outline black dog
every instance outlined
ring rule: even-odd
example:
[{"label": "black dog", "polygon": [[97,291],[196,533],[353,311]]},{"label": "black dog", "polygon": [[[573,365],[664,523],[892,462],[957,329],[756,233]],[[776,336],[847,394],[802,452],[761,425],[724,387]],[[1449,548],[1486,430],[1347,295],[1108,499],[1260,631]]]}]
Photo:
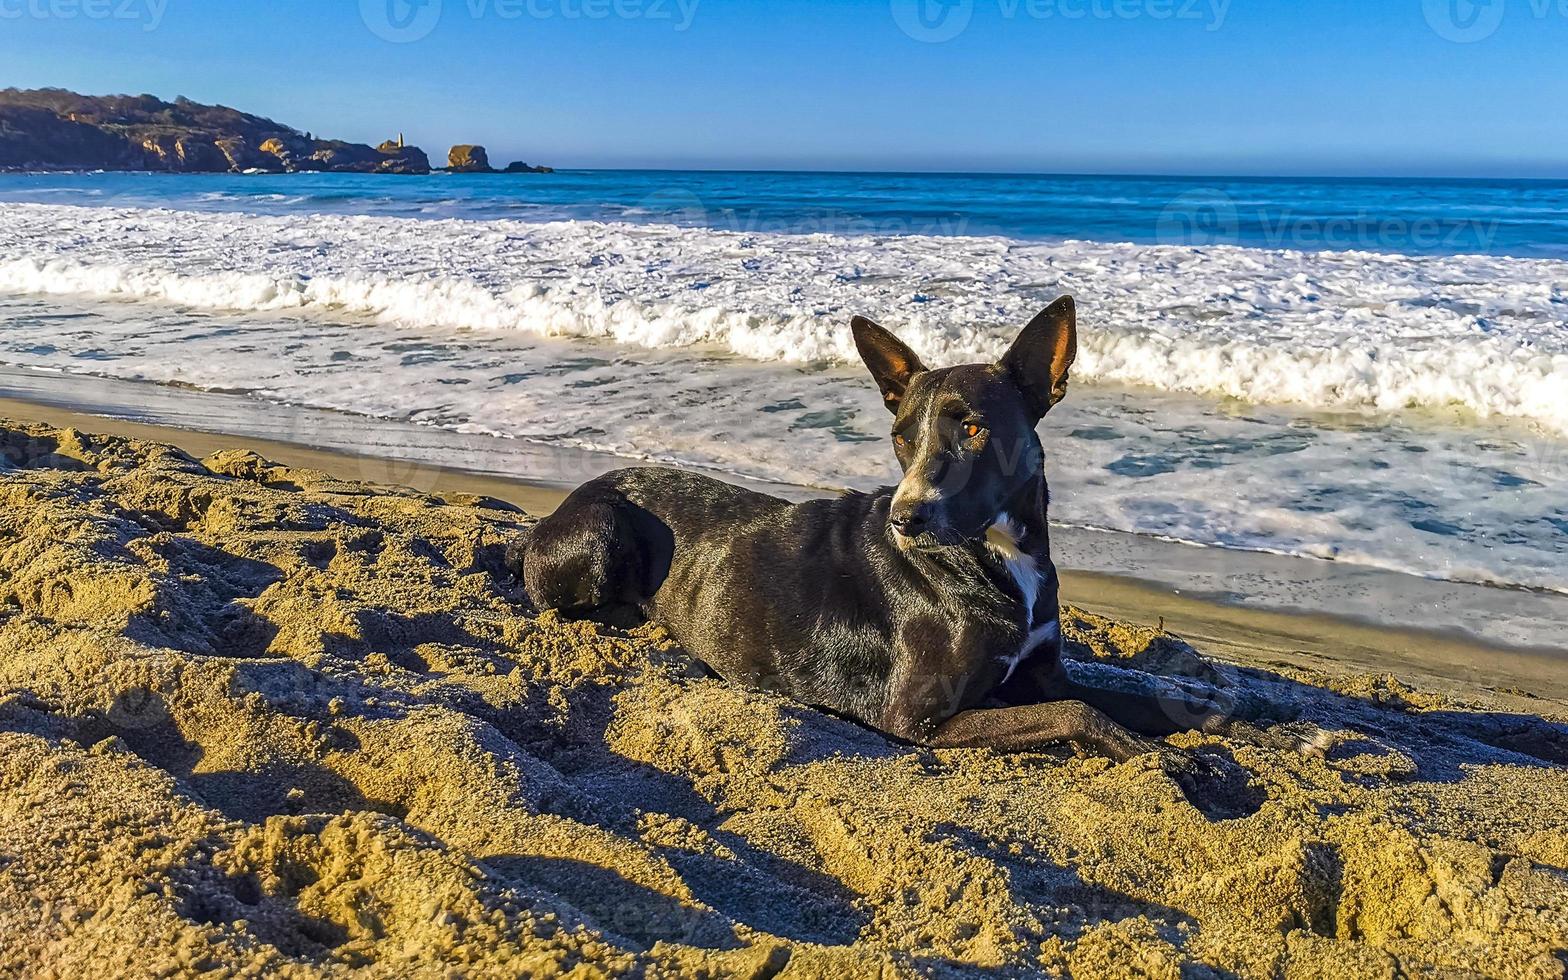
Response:
[{"label": "black dog", "polygon": [[1063,296],[1028,324],[999,363],[929,370],[891,333],[859,316],[852,321],[855,342],[893,415],[893,444],[904,475],[897,488],[795,504],[690,473],[654,467],[616,471],[583,485],[533,531],[523,560],[526,591],[538,608],[615,622],[629,615],[658,621],[688,650],[727,680],[773,689],[914,743],[937,747],[986,747],[1012,751],[1063,741],[1119,760],[1161,747],[1145,737],[1194,728],[1216,731],[1227,726],[1218,708],[1083,687],[1069,679],[1062,662],[1057,576],[1049,550],[1044,454],[1035,426],[1064,393],[1076,350],[1075,303]]}]

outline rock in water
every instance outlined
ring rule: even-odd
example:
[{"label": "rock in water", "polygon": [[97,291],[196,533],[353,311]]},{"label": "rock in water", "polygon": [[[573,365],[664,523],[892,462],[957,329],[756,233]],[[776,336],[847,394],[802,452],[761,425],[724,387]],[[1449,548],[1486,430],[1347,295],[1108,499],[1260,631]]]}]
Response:
[{"label": "rock in water", "polygon": [[455,172],[480,173],[490,173],[495,171],[490,166],[485,148],[479,145],[461,144],[451,147],[448,158],[448,169]]}]

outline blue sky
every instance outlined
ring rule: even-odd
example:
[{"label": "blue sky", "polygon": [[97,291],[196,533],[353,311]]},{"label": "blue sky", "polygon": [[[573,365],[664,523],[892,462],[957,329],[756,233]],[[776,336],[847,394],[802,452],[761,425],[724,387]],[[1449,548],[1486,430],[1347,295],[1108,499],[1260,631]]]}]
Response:
[{"label": "blue sky", "polygon": [[323,135],[375,142],[398,131],[436,154],[453,142],[483,142],[500,161],[518,158],[567,166],[941,170],[1128,173],[1568,176],[1568,0],[546,0],[330,0],[0,0],[0,84],[56,85],[93,93],[144,92],[232,104]]}]

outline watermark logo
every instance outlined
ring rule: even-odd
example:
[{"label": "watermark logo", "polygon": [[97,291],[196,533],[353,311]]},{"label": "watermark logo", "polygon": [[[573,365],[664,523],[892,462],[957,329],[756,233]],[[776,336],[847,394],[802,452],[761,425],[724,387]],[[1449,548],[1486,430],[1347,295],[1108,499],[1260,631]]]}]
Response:
[{"label": "watermark logo", "polygon": [[1163,244],[1210,245],[1236,242],[1240,232],[1240,216],[1234,200],[1225,192],[1215,189],[1201,189],[1184,193],[1173,200],[1162,210],[1157,222],[1156,239]]},{"label": "watermark logo", "polygon": [[[1222,29],[1232,0],[985,0],[1003,21],[1069,22],[1084,21],[1123,21],[1144,20],[1201,23],[1208,32]],[[891,13],[896,24],[910,38],[925,43],[939,43],[955,39],[968,28],[976,11],[976,0],[890,0]]]},{"label": "watermark logo", "polygon": [[441,18],[443,0],[360,0],[361,18],[373,34],[385,41],[401,44],[422,40],[432,32]]},{"label": "watermark logo", "polygon": [[[265,437],[296,446],[324,447],[341,450],[346,458],[331,467],[329,477],[366,483],[379,487],[397,487],[428,494],[438,492],[442,488],[448,465],[459,470],[467,463],[474,463],[473,470],[483,469],[472,450],[463,445],[446,446],[440,454],[432,452],[424,459],[409,458],[390,449],[383,450],[383,455],[355,452],[351,448],[334,443],[332,421],[322,413],[308,409],[288,409],[287,423],[273,432],[260,433]],[[295,467],[263,459],[253,464],[261,471],[250,476],[264,483],[274,479],[295,479],[284,472]],[[416,412],[407,420],[417,425],[420,420]],[[268,469],[276,470],[275,474],[266,473]]]},{"label": "watermark logo", "polygon": [[891,0],[891,12],[896,23],[907,36],[923,43],[940,43],[951,40],[967,30],[974,11],[974,0]]},{"label": "watermark logo", "polygon": [[635,220],[659,223],[669,223],[687,227],[699,227],[709,224],[709,215],[702,200],[695,194],[682,188],[662,188],[642,198],[627,215]]},{"label": "watermark logo", "polygon": [[134,687],[120,693],[109,707],[107,717],[110,723],[120,730],[144,730],[162,725],[171,717],[162,696],[149,688]]},{"label": "watermark logo", "polygon": [[1496,34],[1510,9],[1522,17],[1526,14],[1538,22],[1552,18],[1568,20],[1568,0],[1513,0],[1512,8],[1508,7],[1509,0],[1422,0],[1423,12],[1430,28],[1439,36],[1451,42],[1465,44],[1483,41]]},{"label": "watermark logo", "polygon": [[1484,40],[1493,35],[1501,25],[1506,9],[1506,0],[1422,0],[1424,14],[1428,24],[1441,38],[1456,43],[1472,43]]},{"label": "watermark logo", "polygon": [[141,24],[144,31],[151,32],[160,26],[168,8],[169,0],[0,0],[0,21],[30,20],[62,20],[118,21]]}]

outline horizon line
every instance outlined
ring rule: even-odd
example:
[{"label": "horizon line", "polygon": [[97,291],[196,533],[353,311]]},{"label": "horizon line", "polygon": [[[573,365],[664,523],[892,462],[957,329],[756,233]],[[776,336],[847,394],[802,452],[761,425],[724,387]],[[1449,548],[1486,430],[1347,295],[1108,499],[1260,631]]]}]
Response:
[{"label": "horizon line", "polygon": [[1120,179],[1304,181],[1335,180],[1385,181],[1390,180],[1435,181],[1523,181],[1545,183],[1568,183],[1568,175],[1557,177],[1527,177],[1523,176],[1395,173],[1377,174],[1316,173],[1304,174],[1252,173],[1183,173],[1112,171],[1038,171],[1003,169],[995,170],[841,168],[714,166],[554,166],[555,172],[718,173],[919,176],[1083,178]]}]

